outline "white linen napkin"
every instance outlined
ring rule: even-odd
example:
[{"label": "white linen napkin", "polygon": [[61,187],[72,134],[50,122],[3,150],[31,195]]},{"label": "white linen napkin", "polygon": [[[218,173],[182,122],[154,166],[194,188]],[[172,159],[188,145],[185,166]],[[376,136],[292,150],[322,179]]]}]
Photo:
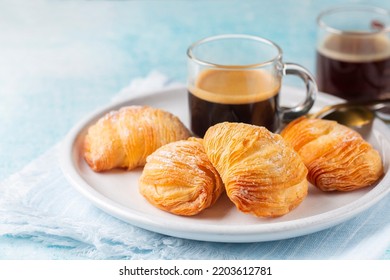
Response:
[{"label": "white linen napkin", "polygon": [[[31,239],[47,246],[57,246],[71,252],[77,257],[95,259],[380,259],[385,257],[390,247],[390,196],[386,197],[374,206],[351,220],[332,228],[308,235],[279,241],[237,244],[195,241],[167,236],[142,229],[119,220],[98,209],[71,187],[63,175],[58,162],[60,145],[57,144],[24,168],[0,183],[0,235]],[[136,79],[116,96],[116,100],[151,90],[175,85],[159,72],[153,72],[145,78]]]}]

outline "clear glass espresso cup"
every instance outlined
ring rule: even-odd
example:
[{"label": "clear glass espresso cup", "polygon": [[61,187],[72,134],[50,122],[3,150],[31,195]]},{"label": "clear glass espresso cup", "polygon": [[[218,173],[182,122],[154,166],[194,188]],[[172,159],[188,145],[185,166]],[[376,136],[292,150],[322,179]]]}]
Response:
[{"label": "clear glass espresso cup", "polygon": [[317,17],[318,29],[318,35],[316,51],[316,77],[319,90],[349,100],[365,100],[381,98],[389,98],[390,86],[390,12],[381,8],[363,5],[355,5],[333,8],[323,12]]},{"label": "clear glass espresso cup", "polygon": [[[283,120],[291,120],[307,113],[313,105],[317,91],[316,83],[313,76],[302,66],[292,63],[285,63],[282,59],[282,49],[273,42],[257,36],[238,34],[228,34],[209,37],[196,42],[190,46],[187,52],[188,60],[188,98],[190,114],[190,124],[192,132],[201,138],[209,127],[217,123],[226,121],[233,122],[242,122],[267,127],[270,131],[277,132]],[[279,97],[282,81],[282,77],[289,74],[296,75],[303,80],[306,86],[306,96],[302,102],[293,107],[283,107],[279,105]]]}]

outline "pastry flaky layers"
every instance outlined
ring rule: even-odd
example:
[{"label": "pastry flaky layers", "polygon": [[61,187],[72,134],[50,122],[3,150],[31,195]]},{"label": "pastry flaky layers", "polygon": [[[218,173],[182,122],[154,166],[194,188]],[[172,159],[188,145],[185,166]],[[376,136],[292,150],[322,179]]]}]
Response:
[{"label": "pastry flaky layers", "polygon": [[158,149],[148,157],[141,176],[139,180],[139,191],[151,204],[161,209],[174,214],[188,216],[197,214],[203,210],[213,205],[224,190],[223,184],[219,175],[209,160],[204,150],[201,139],[195,138],[190,138],[187,140],[183,140],[170,143],[163,146]]},{"label": "pastry flaky layers", "polygon": [[285,127],[281,134],[284,139],[298,152],[308,169],[308,180],[320,189],[324,191],[349,191],[372,185],[383,175],[383,167],[381,158],[378,152],[355,131],[334,121],[319,119],[311,119],[304,117],[295,120]]},{"label": "pastry flaky layers", "polygon": [[146,161],[146,157],[160,147],[168,143],[188,138],[190,134],[188,130],[178,118],[172,114],[163,110],[154,108],[147,106],[127,106],[119,109],[120,110],[110,112],[105,115],[89,128],[84,141],[84,157],[86,161],[94,171],[100,171],[109,170],[117,167],[121,168],[125,168],[129,170],[139,166],[143,166]]},{"label": "pastry flaky layers", "polygon": [[225,186],[227,195],[240,211],[262,217],[276,217],[286,214],[299,205],[308,194],[307,169],[299,155],[286,143],[280,135],[271,133],[266,128],[242,123],[233,123],[225,122],[213,126],[208,129],[204,137],[204,145],[206,153],[211,162],[219,173]]}]

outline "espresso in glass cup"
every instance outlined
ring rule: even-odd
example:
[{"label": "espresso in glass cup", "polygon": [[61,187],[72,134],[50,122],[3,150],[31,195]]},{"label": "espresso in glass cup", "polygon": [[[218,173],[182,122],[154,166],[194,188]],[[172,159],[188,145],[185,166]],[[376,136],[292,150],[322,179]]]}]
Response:
[{"label": "espresso in glass cup", "polygon": [[358,5],[359,6],[348,6],[340,7],[328,10],[320,14],[317,20],[318,24],[318,34],[316,54],[316,77],[319,90],[328,93],[335,95],[348,100],[366,100],[380,98],[389,98],[390,86],[390,12],[384,9],[375,7]]},{"label": "espresso in glass cup", "polygon": [[[278,131],[283,120],[291,120],[307,113],[313,105],[317,91],[317,87],[314,78],[306,69],[299,65],[282,61],[282,50],[278,45],[266,39],[256,36],[240,34],[228,34],[205,38],[190,46],[187,52],[188,58],[188,97],[190,116],[190,128],[196,136],[203,137],[209,127],[220,122],[241,122],[265,127],[274,132]],[[279,105],[279,98],[283,75],[292,74],[301,77],[306,86],[306,95],[304,100],[296,106],[287,108]]]}]

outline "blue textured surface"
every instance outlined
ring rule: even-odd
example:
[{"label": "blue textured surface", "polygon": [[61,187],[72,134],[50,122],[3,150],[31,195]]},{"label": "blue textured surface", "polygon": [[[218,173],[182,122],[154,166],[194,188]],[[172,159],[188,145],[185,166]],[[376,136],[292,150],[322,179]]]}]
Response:
[{"label": "blue textured surface", "polygon": [[[88,1],[26,1],[15,3],[11,1],[0,1],[0,181],[17,171],[63,138],[71,127],[91,111],[107,103],[113,95],[135,78],[146,76],[151,70],[158,70],[175,80],[184,83],[186,78],[186,49],[191,42],[207,36],[224,33],[244,33],[258,35],[273,40],[283,48],[285,61],[297,62],[314,72],[314,48],[316,37],[315,17],[322,9],[338,4],[360,2],[350,1],[269,0],[271,1]],[[0,258],[16,259],[45,258],[63,259],[78,258],[65,247],[48,247],[32,240],[6,236],[0,238]],[[376,5],[390,9],[390,1],[364,1]],[[385,257],[390,258],[389,250]]]}]

